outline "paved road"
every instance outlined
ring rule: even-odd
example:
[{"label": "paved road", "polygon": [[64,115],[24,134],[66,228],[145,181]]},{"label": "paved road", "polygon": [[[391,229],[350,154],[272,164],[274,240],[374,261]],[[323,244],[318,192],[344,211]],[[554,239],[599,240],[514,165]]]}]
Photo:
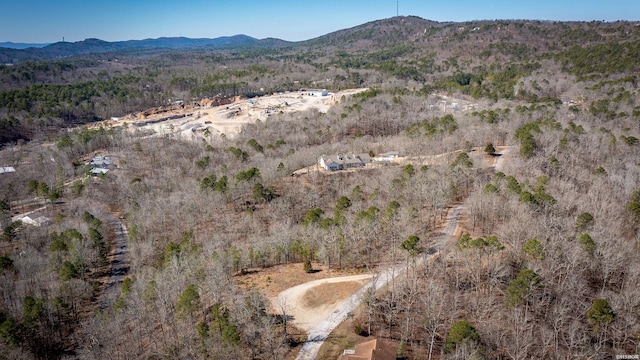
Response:
[{"label": "paved road", "polygon": [[[349,313],[353,311],[363,300],[363,296],[368,289],[373,287],[377,290],[382,288],[390,281],[397,276],[401,275],[406,269],[405,264],[399,264],[383,271],[374,276],[373,280],[366,285],[346,300],[327,318],[309,331],[308,337],[297,356],[297,360],[311,360],[316,358],[320,348],[334,328],[346,319]],[[428,254],[424,254],[417,258],[417,263],[421,264],[437,255],[445,246],[448,240],[455,234],[460,213],[462,209],[462,205],[457,205],[449,210],[446,220],[445,226],[439,235],[434,246],[428,250]]]},{"label": "paved road", "polygon": [[111,256],[109,275],[104,291],[99,301],[99,308],[103,310],[107,309],[113,305],[120,294],[120,285],[129,271],[129,267],[127,263],[128,246],[128,234],[126,228],[121,220],[111,215],[108,215],[108,223],[113,227],[115,235],[115,248]]}]

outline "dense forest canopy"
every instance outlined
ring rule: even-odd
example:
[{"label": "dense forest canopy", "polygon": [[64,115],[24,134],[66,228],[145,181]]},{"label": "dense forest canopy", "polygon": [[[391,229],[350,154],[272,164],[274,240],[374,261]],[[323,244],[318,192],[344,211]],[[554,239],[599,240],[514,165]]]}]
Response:
[{"label": "dense forest canopy", "polygon": [[[243,279],[244,273],[295,264],[311,273],[314,268],[356,272],[404,264],[407,272],[378,292],[370,292],[350,321],[356,333],[390,340],[403,358],[602,358],[640,352],[640,166],[640,109],[637,74],[640,69],[640,28],[635,23],[510,21],[438,23],[414,17],[398,17],[365,24],[304,42],[245,48],[93,53],[0,66],[0,206],[3,232],[0,247],[0,351],[8,358],[127,358],[134,357],[279,359],[294,355],[305,338],[273,310],[266,295]],[[236,137],[206,133],[187,139],[124,127],[83,126],[176,101],[188,103],[204,98],[255,97],[303,88],[325,88],[333,92],[354,88],[369,89],[341,99],[327,111],[282,112],[244,126]],[[379,154],[393,149],[407,159],[402,164],[335,172],[311,171],[291,177],[296,170],[313,166],[323,154]],[[457,235],[430,261],[418,266],[415,260],[430,251],[450,207],[462,206]],[[126,242],[128,257],[116,285],[111,285],[115,248]],[[48,216],[50,224],[37,227],[10,218],[33,209]],[[112,171],[92,177],[89,159],[108,153]]]}]

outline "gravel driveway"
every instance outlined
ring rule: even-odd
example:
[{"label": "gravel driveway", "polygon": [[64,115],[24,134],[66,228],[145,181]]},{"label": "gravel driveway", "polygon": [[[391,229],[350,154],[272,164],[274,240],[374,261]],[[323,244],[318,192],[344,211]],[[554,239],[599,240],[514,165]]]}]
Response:
[{"label": "gravel driveway", "polygon": [[[297,360],[310,360],[316,358],[320,348],[334,328],[344,321],[351,312],[362,302],[364,294],[369,288],[373,287],[377,290],[381,288],[394,278],[402,274],[407,269],[403,263],[392,267],[388,268],[377,274],[365,275],[373,279],[351,296],[339,305],[323,320],[319,322],[314,326],[306,329],[308,332],[308,337],[297,356]],[[462,209],[462,205],[457,205],[449,210],[443,230],[439,235],[434,246],[430,250],[428,254],[423,254],[417,258],[417,264],[421,264],[437,255],[444,247],[449,239],[455,234],[457,227],[458,219]],[[326,282],[352,281],[348,279],[353,277],[340,277],[313,281],[286,290],[279,294],[279,299],[281,295],[289,301],[293,302],[300,297],[309,289]],[[308,325],[313,322],[302,319],[296,319],[296,325],[300,321]],[[287,297],[290,293],[297,294],[296,297]],[[292,303],[292,308],[299,305],[296,303]],[[304,310],[300,312],[304,315]]]}]

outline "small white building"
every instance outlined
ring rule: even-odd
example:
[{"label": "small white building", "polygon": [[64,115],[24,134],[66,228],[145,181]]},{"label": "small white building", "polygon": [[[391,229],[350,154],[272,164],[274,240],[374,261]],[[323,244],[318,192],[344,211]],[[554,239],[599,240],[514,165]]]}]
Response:
[{"label": "small white building", "polygon": [[329,96],[329,91],[325,89],[301,89],[300,92],[303,95],[319,97]]},{"label": "small white building", "polygon": [[12,166],[7,166],[5,167],[0,167],[0,174],[7,173],[12,173],[16,171],[15,168],[11,167]]},{"label": "small white building", "polygon": [[94,168],[90,170],[90,173],[93,175],[103,175],[107,173],[108,173],[109,169],[101,168]]},{"label": "small white building", "polygon": [[372,158],[372,161],[377,162],[389,162],[393,160],[394,159],[399,157],[399,152],[395,151],[389,151],[387,152],[381,153]]},{"label": "small white building", "polygon": [[47,217],[37,213],[33,213],[25,216],[20,219],[22,223],[30,225],[37,227],[45,226],[50,224],[52,223],[51,219]]}]

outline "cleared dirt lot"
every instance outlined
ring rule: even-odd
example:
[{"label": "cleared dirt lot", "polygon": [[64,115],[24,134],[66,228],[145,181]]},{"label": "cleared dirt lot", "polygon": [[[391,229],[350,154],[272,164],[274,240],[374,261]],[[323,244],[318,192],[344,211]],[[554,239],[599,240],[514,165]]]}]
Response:
[{"label": "cleared dirt lot", "polygon": [[131,129],[152,130],[159,135],[175,134],[188,139],[216,135],[230,137],[236,136],[244,124],[253,123],[258,120],[263,121],[275,114],[301,112],[312,108],[324,113],[344,96],[352,95],[367,90],[367,88],[346,90],[335,93],[330,93],[326,96],[316,96],[295,92],[289,92],[248,99],[230,99],[220,106],[220,102],[202,101],[196,105],[176,104],[127,115],[116,121],[106,121],[102,124],[114,126],[127,124]]},{"label": "cleared dirt lot", "polygon": [[299,328],[308,332],[325,319],[341,305],[343,301],[359,289],[371,279],[372,274],[364,274],[350,276],[322,279],[309,282],[290,288],[282,292],[276,297],[272,299],[272,306],[281,314],[283,306],[288,316],[292,317],[293,323]]}]

